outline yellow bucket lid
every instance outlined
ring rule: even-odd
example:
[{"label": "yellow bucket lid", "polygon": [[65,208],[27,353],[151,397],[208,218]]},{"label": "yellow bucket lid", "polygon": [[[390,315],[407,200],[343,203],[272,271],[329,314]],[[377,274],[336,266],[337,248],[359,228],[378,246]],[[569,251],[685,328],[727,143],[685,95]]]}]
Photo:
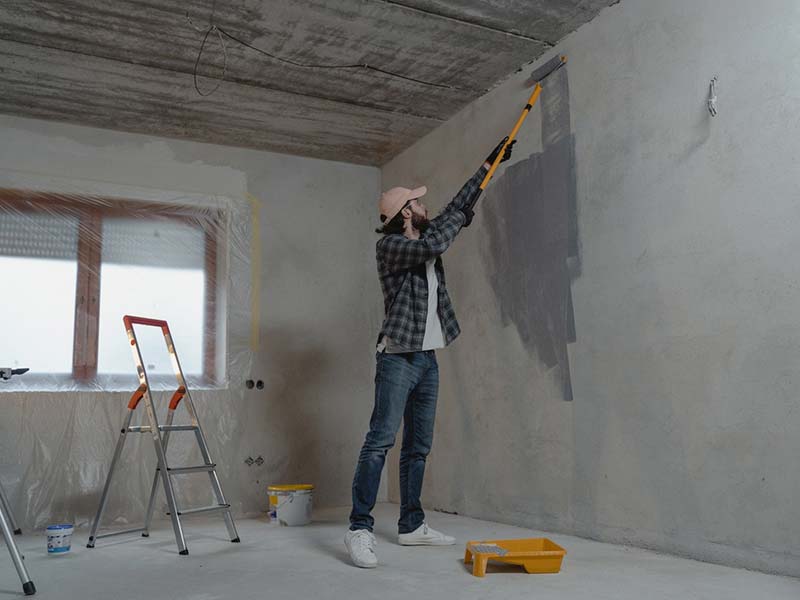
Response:
[{"label": "yellow bucket lid", "polygon": [[289,484],[287,485],[272,485],[268,486],[268,491],[272,491],[276,492],[281,491],[298,491],[313,490],[315,487],[311,484]]}]

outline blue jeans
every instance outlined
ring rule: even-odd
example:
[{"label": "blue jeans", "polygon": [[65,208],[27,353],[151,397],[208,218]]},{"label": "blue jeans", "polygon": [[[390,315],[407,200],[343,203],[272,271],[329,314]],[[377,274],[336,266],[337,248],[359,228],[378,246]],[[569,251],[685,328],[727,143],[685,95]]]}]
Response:
[{"label": "blue jeans", "polygon": [[353,508],[350,516],[351,530],[365,529],[372,531],[374,523],[371,513],[375,505],[386,454],[393,445],[402,419],[404,427],[400,459],[400,483],[401,503],[398,527],[400,533],[410,533],[422,524],[425,518],[420,499],[426,460],[431,448],[438,391],[438,365],[434,350],[399,354],[378,353],[375,383],[375,403],[370,422],[370,428],[360,453],[352,488]]}]

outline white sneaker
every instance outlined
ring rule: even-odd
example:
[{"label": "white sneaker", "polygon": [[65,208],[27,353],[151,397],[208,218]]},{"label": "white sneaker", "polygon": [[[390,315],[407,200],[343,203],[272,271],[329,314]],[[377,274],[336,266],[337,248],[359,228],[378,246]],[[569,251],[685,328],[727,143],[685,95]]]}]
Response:
[{"label": "white sneaker", "polygon": [[378,560],[374,549],[376,544],[376,538],[371,532],[365,529],[358,530],[348,530],[345,536],[344,541],[352,561],[355,566],[363,568],[375,568],[378,564]]},{"label": "white sneaker", "polygon": [[425,522],[418,528],[412,532],[404,534],[399,534],[398,541],[400,545],[411,546],[447,546],[455,544],[455,538],[446,535],[431,528]]}]

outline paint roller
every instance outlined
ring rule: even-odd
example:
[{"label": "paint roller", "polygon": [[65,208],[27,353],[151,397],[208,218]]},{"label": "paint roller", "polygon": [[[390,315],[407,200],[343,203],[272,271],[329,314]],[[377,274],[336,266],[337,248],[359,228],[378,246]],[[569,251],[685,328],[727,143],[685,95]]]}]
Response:
[{"label": "paint roller", "polygon": [[534,71],[531,76],[531,80],[535,81],[535,85],[530,97],[515,125],[494,161],[480,186],[480,191],[484,191],[500,163],[503,156],[508,145],[513,142],[518,132],[529,113],[539,98],[542,90],[541,81],[565,65],[567,61],[567,57],[562,55],[553,58]]}]

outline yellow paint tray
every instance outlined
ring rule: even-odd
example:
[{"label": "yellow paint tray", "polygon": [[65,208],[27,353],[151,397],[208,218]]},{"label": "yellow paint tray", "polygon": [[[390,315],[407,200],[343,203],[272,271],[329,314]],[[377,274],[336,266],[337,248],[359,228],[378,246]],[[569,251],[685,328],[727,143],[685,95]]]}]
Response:
[{"label": "yellow paint tray", "polygon": [[467,542],[464,561],[465,564],[473,563],[473,575],[479,577],[485,576],[488,560],[522,566],[527,573],[558,573],[561,568],[562,560],[566,553],[565,549],[546,538],[530,538],[528,539],[496,540],[473,541]]}]

